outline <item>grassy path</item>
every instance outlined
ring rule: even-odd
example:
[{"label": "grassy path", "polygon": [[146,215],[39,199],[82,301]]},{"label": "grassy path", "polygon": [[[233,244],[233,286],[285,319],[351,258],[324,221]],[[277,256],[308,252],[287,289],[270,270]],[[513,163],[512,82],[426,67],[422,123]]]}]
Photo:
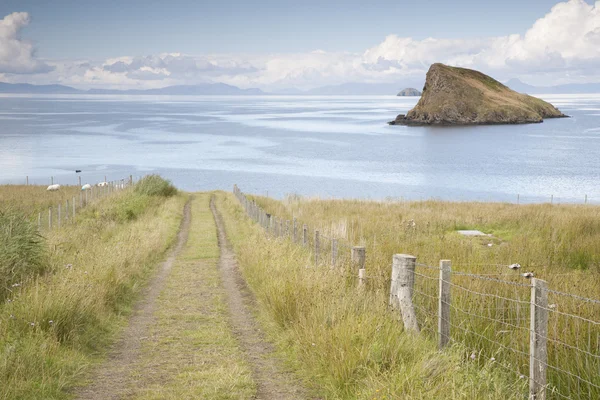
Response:
[{"label": "grassy path", "polygon": [[309,396],[304,388],[296,381],[291,373],[285,371],[278,359],[273,356],[273,347],[264,339],[264,335],[253,315],[255,307],[255,300],[247,286],[240,272],[232,250],[225,232],[225,226],[212,198],[210,206],[217,226],[220,255],[219,266],[223,285],[227,293],[227,299],[233,328],[249,360],[254,378],[257,384],[257,398],[279,400],[307,399]]},{"label": "grassy path", "polygon": [[229,248],[219,215],[210,199],[210,194],[198,194],[186,206],[176,246],[150,283],[121,339],[109,354],[109,358],[92,374],[92,383],[78,392],[77,396],[82,399],[274,399],[306,399],[303,389],[280,366],[272,355],[270,346],[265,342],[252,313],[253,300],[238,272],[233,253]]}]

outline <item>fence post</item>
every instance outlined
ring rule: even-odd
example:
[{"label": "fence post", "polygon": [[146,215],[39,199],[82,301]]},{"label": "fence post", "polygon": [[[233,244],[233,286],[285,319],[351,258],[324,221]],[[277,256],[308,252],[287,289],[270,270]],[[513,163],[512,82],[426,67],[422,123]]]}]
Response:
[{"label": "fence post", "polygon": [[38,230],[41,230],[41,212],[39,212],[38,217]]},{"label": "fence post", "polygon": [[451,268],[451,260],[441,260],[440,263],[439,288],[438,319],[439,348],[441,349],[447,345],[450,339],[450,290]]},{"label": "fence post", "polygon": [[30,177],[26,176],[26,185],[29,186],[29,178]]},{"label": "fence post", "polygon": [[281,217],[279,220],[279,237],[284,237],[283,220]]},{"label": "fence post", "polygon": [[84,207],[83,206],[83,194],[80,190],[79,194],[80,200],[80,208]]},{"label": "fence post", "polygon": [[357,246],[353,246],[351,253],[351,262],[358,270],[358,278],[359,276],[358,285],[360,286],[364,284],[364,279],[366,276],[365,263],[366,251],[365,247]]},{"label": "fence post", "polygon": [[314,244],[315,266],[318,266],[319,264],[320,243],[319,238],[319,231],[317,230],[315,230],[314,235]]},{"label": "fence post", "polygon": [[289,238],[290,234],[290,221],[288,220],[286,220],[285,227],[285,237],[288,238]]},{"label": "fence post", "polygon": [[65,221],[68,222],[69,216],[69,202],[70,201],[66,200],[64,212],[65,214]]},{"label": "fence post", "polygon": [[547,282],[539,279],[532,278],[530,314],[530,341],[529,400],[546,400],[546,393],[547,344],[548,328],[548,289]]},{"label": "fence post", "polygon": [[81,184],[81,176],[78,176],[78,182],[80,190],[82,185]]},{"label": "fence post", "polygon": [[336,267],[337,261],[338,244],[337,239],[333,238],[331,240],[331,267],[334,268]]},{"label": "fence post", "polygon": [[73,219],[75,219],[76,213],[76,208],[75,197],[73,197],[72,202],[72,211]]},{"label": "fence post", "polygon": [[271,225],[271,214],[266,213],[266,219],[265,223],[266,225],[265,229],[267,233],[270,233]]},{"label": "fence post", "polygon": [[53,229],[52,228],[52,207],[49,208],[48,218],[49,222],[48,227],[49,225],[49,230]]},{"label": "fence post", "polygon": [[51,185],[55,184],[54,183],[54,179],[52,175],[51,177]]},{"label": "fence post", "polygon": [[308,244],[308,228],[306,224],[304,224],[303,227],[303,245],[305,248]]},{"label": "fence post", "polygon": [[414,276],[416,257],[411,255],[399,254],[395,254],[393,257],[393,264],[396,268],[397,273],[396,278],[396,290],[397,302],[399,306],[405,330],[418,333],[419,331],[415,310],[412,301],[414,283]]},{"label": "fence post", "polygon": [[293,221],[293,242],[296,243],[297,243],[297,220],[294,216]]}]

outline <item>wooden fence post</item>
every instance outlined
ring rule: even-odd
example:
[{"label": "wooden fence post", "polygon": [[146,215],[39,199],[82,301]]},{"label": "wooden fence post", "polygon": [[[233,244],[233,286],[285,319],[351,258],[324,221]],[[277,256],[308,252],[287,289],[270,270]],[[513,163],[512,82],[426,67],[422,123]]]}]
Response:
[{"label": "wooden fence post", "polygon": [[532,278],[530,314],[530,351],[529,386],[529,400],[545,400],[547,382],[546,378],[547,358],[548,315],[548,289],[547,282],[539,279]]},{"label": "wooden fence post", "polygon": [[450,290],[451,268],[451,260],[441,260],[440,263],[439,288],[438,319],[439,348],[441,349],[447,345],[450,339]]},{"label": "wooden fence post", "polygon": [[354,266],[358,269],[358,286],[362,286],[364,283],[366,275],[365,265],[366,251],[365,247],[359,246],[354,246],[351,251],[351,261]]},{"label": "wooden fence post", "polygon": [[265,229],[267,233],[270,233],[271,225],[271,214],[266,213],[266,218],[265,223],[266,225]]},{"label": "wooden fence post", "polygon": [[76,206],[75,197],[73,197],[72,202],[72,211],[73,219],[75,219],[76,213]]},{"label": "wooden fence post", "polygon": [[315,230],[314,235],[314,246],[315,266],[318,266],[319,264],[320,243],[319,236],[319,231],[317,230]]},{"label": "wooden fence post", "polygon": [[286,220],[285,227],[285,237],[288,238],[289,238],[290,234],[290,221],[288,220]]},{"label": "wooden fence post", "polygon": [[51,185],[55,184],[54,183],[54,179],[52,175],[51,177]]},{"label": "wooden fence post", "polygon": [[297,243],[297,220],[294,216],[293,221],[293,242],[296,243]]},{"label": "wooden fence post", "polygon": [[337,239],[333,238],[331,240],[331,268],[335,268],[337,264],[338,243]]},{"label": "wooden fence post", "polygon": [[52,228],[52,207],[49,208],[48,219],[49,222],[48,227],[49,225],[49,230],[53,229]]},{"label": "wooden fence post", "polygon": [[29,186],[29,178],[30,177],[26,176],[26,185]]},{"label": "wooden fence post", "polygon": [[303,227],[303,246],[306,247],[307,247],[308,243],[308,228],[306,224],[304,224]]},{"label": "wooden fence post", "polygon": [[69,217],[69,202],[70,201],[66,200],[64,212],[65,214],[65,221],[68,221]]},{"label": "wooden fence post", "polygon": [[284,237],[283,220],[282,218],[279,218],[279,237]]},{"label": "wooden fence post", "polygon": [[405,330],[418,333],[419,329],[416,317],[414,306],[412,302],[413,289],[414,285],[414,276],[416,257],[410,255],[400,254],[395,254],[393,257],[393,267],[396,267],[397,276],[396,277],[396,290],[397,302],[399,306]]}]

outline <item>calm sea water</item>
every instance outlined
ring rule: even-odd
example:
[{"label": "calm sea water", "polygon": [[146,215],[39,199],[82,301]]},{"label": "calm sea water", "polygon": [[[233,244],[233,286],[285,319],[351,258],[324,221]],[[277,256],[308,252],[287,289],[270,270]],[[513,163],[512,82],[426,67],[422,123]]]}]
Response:
[{"label": "calm sea water", "polygon": [[83,182],[93,182],[160,172],[179,187],[188,190],[230,189],[235,182],[245,191],[279,197],[289,193],[326,197],[387,198],[516,201],[519,193],[521,201],[549,201],[552,194],[556,202],[583,202],[586,193],[591,201],[600,202],[600,95],[543,96],[573,118],[546,121],[542,124],[511,126],[446,127],[442,128],[390,126],[385,123],[416,104],[417,98],[381,97],[246,97],[34,96],[0,96],[0,183],[24,183],[27,175],[33,183],[48,184],[52,175],[57,183],[70,184],[78,182],[74,169],[81,169]]}]

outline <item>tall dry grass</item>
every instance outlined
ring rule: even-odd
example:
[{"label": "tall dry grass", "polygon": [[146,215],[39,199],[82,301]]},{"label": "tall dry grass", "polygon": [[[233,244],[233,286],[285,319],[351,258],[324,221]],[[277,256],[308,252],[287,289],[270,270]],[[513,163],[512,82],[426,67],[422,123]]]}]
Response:
[{"label": "tall dry grass", "polygon": [[326,399],[428,399],[449,398],[502,399],[521,398],[527,382],[514,380],[512,375],[492,361],[477,363],[463,356],[465,349],[457,344],[445,353],[438,352],[435,343],[427,338],[404,333],[399,322],[388,312],[386,288],[358,288],[355,279],[339,270],[349,268],[347,260],[340,260],[339,268],[331,269],[323,264],[315,268],[311,251],[284,239],[276,239],[265,234],[258,225],[251,223],[234,197],[219,193],[217,204],[224,217],[227,231],[234,247],[243,273],[258,300],[261,318],[271,335],[290,361],[308,381],[323,391]]},{"label": "tall dry grass", "polygon": [[76,222],[45,233],[46,271],[43,275],[33,273],[23,279],[0,306],[0,398],[17,399],[68,398],[67,389],[80,382],[91,363],[98,361],[118,327],[122,325],[134,299],[151,271],[173,241],[181,219],[185,196],[166,197],[137,194],[133,191],[123,191],[87,207],[77,218]]},{"label": "tall dry grass", "polygon": [[[321,264],[327,264],[330,256],[331,238],[341,238],[340,255],[342,261],[349,259],[350,245],[366,246],[367,256],[368,290],[385,292],[389,289],[392,254],[405,253],[415,255],[418,261],[414,300],[423,335],[435,339],[437,335],[437,311],[439,272],[436,268],[440,259],[452,259],[453,274],[452,279],[451,336],[454,341],[465,345],[465,356],[472,357],[483,365],[491,358],[516,379],[528,377],[529,359],[530,282],[520,275],[526,270],[547,281],[550,289],[600,300],[600,206],[519,205],[487,203],[411,202],[378,202],[368,201],[303,199],[298,196],[291,196],[281,202],[264,198],[255,198],[267,211],[285,220],[297,219],[309,225],[309,247],[314,245],[313,230],[318,229],[321,234]],[[551,291],[549,298],[548,374],[551,398],[600,398],[600,326],[598,322],[600,304],[557,293]],[[493,236],[465,237],[456,233],[460,229],[478,229]],[[511,263],[521,263],[522,269],[514,271],[508,268]],[[357,271],[348,271],[355,277]]]}]

